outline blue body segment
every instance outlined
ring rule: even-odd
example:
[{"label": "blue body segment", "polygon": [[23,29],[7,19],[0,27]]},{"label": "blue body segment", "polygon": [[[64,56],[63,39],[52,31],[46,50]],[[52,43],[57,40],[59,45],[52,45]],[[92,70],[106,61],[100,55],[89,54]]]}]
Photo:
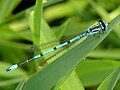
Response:
[{"label": "blue body segment", "polygon": [[18,66],[17,64],[16,64],[14,65],[13,65],[10,67],[5,70],[7,71],[15,70]]},{"label": "blue body segment", "polygon": [[35,59],[41,57],[41,55],[39,54],[33,57]]},{"label": "blue body segment", "polygon": [[43,51],[43,55],[45,55],[49,53],[54,51],[53,47],[52,49],[48,50],[44,52]]},{"label": "blue body segment", "polygon": [[100,31],[105,32],[108,30],[108,26],[107,28],[108,24],[109,23],[104,22],[103,20],[99,20],[98,25],[95,25],[87,29],[87,31],[86,31],[80,35],[66,42],[64,42],[64,43],[57,46],[42,53],[35,56],[34,57],[24,61],[18,64],[16,64],[12,66],[11,66],[5,70],[8,72],[13,70],[20,66],[33,60],[41,57],[45,55],[58,49],[64,46],[66,46],[70,43],[74,42],[84,37],[89,35],[93,35],[100,32]]},{"label": "blue body segment", "polygon": [[61,43],[61,47],[65,46],[69,43],[66,42],[62,44]]},{"label": "blue body segment", "polygon": [[56,45],[56,49],[58,49],[62,47],[63,45],[62,44],[57,46]]},{"label": "blue body segment", "polygon": [[83,37],[88,35],[86,34],[88,33],[83,33],[82,35]]},{"label": "blue body segment", "polygon": [[78,36],[74,38],[68,41],[73,42],[80,39],[80,37]]}]

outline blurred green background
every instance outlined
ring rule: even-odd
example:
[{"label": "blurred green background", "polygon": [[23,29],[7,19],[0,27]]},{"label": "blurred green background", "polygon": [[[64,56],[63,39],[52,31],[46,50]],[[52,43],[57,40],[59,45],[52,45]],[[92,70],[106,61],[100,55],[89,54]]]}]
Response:
[{"label": "blurred green background", "polygon": [[[13,64],[18,63],[34,55],[33,51],[35,50],[29,47],[33,46],[32,18],[34,7],[35,1],[33,0],[0,0],[0,90],[14,90],[18,84],[25,76],[28,77],[30,76],[36,72],[35,62],[30,63],[23,66],[14,71],[9,73],[5,71],[6,68]],[[44,0],[43,7],[43,13],[42,13],[45,25],[48,25],[48,29],[50,28],[54,33],[56,37],[60,42],[60,43],[64,42],[62,38],[68,38],[64,40],[67,41],[71,36],[76,35],[84,31],[90,26],[96,23],[99,19],[103,19],[107,22],[111,21],[114,18],[119,14],[120,14],[120,0],[48,0]],[[96,88],[113,70],[115,68],[119,66],[120,54],[120,33],[119,31],[120,27],[120,23],[119,23],[103,42],[93,51],[85,58],[84,62],[80,63],[76,69],[76,72],[82,83],[86,89],[87,90],[96,90]],[[41,37],[42,38],[41,43],[45,43],[49,41],[42,39],[46,36],[45,35],[43,30]],[[119,90],[120,86],[120,82],[118,81],[116,85],[114,90]],[[64,29],[63,33],[60,29]],[[66,27],[63,27],[64,24],[66,24]],[[44,49],[45,50],[49,48]],[[47,31],[46,34],[48,33]]]}]

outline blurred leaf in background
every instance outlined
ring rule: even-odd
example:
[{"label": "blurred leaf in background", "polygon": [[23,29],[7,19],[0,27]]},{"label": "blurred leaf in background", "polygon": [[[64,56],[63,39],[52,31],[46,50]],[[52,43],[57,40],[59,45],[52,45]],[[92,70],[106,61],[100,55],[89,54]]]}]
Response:
[{"label": "blurred leaf in background", "polygon": [[[120,12],[120,0],[70,0],[26,0],[0,0],[0,90],[14,90],[16,87],[16,90],[34,90],[32,89],[39,90],[98,90],[112,90],[114,87],[114,90],[119,90],[120,86],[119,74],[120,72],[119,68],[120,64],[119,65],[120,55],[120,31],[119,33],[120,25],[120,20],[119,16]],[[26,64],[15,70],[11,72],[6,72],[5,69],[11,65],[20,62],[33,56],[34,55],[49,49],[74,37],[78,35],[97,22],[100,18],[108,22],[112,21],[109,27],[113,29],[111,33],[108,33],[102,36],[100,40],[93,36],[91,36],[84,40],[81,40],[64,49],[59,50],[47,55],[46,56],[28,64]],[[40,68],[35,68],[36,62],[38,64]],[[30,48],[36,46],[39,48],[32,49]],[[115,17],[119,17],[117,19],[113,20]],[[30,88],[33,84],[34,88]],[[100,45],[99,43],[103,40],[103,41]],[[41,4],[38,2],[42,2]],[[107,36],[107,38],[104,37]],[[38,87],[41,86],[41,88]]]}]

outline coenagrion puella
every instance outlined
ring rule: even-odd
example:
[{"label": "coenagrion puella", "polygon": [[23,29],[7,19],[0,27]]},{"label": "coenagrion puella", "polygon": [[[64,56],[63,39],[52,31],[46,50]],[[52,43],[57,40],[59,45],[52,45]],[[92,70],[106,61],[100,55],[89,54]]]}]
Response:
[{"label": "coenagrion puella", "polygon": [[81,39],[82,38],[86,36],[93,35],[94,35],[101,32],[102,30],[103,33],[107,31],[108,29],[108,23],[104,22],[103,20],[99,20],[98,23],[98,25],[95,25],[87,29],[86,31],[79,35],[74,38],[71,39],[66,42],[63,43],[57,46],[55,46],[55,47],[48,50],[44,52],[37,55],[35,55],[35,56],[20,63],[13,65],[6,69],[7,72],[14,70],[20,66],[24,64],[32,61],[43,56],[56,50],[62,47],[69,45],[69,44]]}]

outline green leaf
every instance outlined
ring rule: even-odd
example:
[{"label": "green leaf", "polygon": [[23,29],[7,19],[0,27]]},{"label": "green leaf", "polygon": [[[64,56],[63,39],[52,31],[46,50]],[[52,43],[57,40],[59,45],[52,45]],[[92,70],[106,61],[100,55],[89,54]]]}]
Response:
[{"label": "green leaf", "polygon": [[22,90],[23,87],[25,83],[25,79],[23,79],[16,88],[15,90]]},{"label": "green leaf", "polygon": [[[95,50],[90,53],[89,57],[91,58],[95,57],[93,58],[103,58],[106,59],[104,58],[108,59],[106,58],[113,59],[120,59],[120,55],[119,52],[120,54],[120,49],[118,48],[116,49],[99,49]],[[111,53],[111,51],[112,51],[112,52]],[[104,53],[103,54],[103,52],[104,52]]]},{"label": "green leaf", "polygon": [[33,23],[33,41],[34,45],[40,45],[40,34],[41,26],[42,12],[42,8],[43,8],[42,4],[42,0],[36,0],[35,11],[34,9]]},{"label": "green leaf", "polygon": [[63,23],[57,31],[56,35],[58,38],[59,39],[63,36],[68,25],[71,19],[69,19],[64,23]]},{"label": "green leaf", "polygon": [[76,72],[74,70],[67,79],[65,82],[64,80],[64,82],[60,87],[59,89],[54,89],[57,90],[84,90],[84,88]]},{"label": "green leaf", "polygon": [[4,80],[1,80],[0,85],[0,87],[4,87],[18,83],[23,79],[19,77],[17,78]]},{"label": "green leaf", "polygon": [[48,2],[44,3],[44,8],[47,7],[48,7],[55,4],[62,2],[64,0],[49,0],[51,1],[46,1]]},{"label": "green leaf", "polygon": [[[2,0],[0,7],[0,23],[1,23],[3,19],[10,15],[12,11],[15,7],[16,5],[20,3],[21,0],[13,0],[5,1],[7,0]],[[9,7],[9,8],[8,9],[8,7]]]},{"label": "green leaf", "polygon": [[100,40],[99,38],[94,36],[90,36],[81,43],[76,46],[60,57],[58,58],[54,61],[48,65],[40,71],[31,77],[26,83],[23,89],[24,90],[34,90],[32,89],[37,90],[39,89],[44,90],[49,90],[54,88],[57,82],[58,84],[62,79],[66,79],[62,77],[64,77],[69,75],[76,66],[77,65],[81,62],[83,58],[87,56],[87,54],[95,48],[111,31],[114,27],[120,20],[120,15],[117,16],[117,17],[110,22],[108,28],[109,28],[107,32],[107,33],[102,34]]},{"label": "green leaf", "polygon": [[96,11],[103,19],[108,21],[109,20],[108,13],[105,9],[96,4],[93,0],[89,0],[89,2],[91,5]]},{"label": "green leaf", "polygon": [[57,41],[58,39],[57,40],[56,36],[50,27],[44,19],[42,19],[41,22],[42,22],[41,25],[41,35],[40,33],[41,36],[40,41],[41,45],[42,43],[46,43],[52,41]]},{"label": "green leaf", "polygon": [[97,85],[101,83],[108,75],[109,74],[116,68],[119,66],[120,66],[120,65],[119,61],[111,60],[107,59],[109,60],[101,59],[97,59],[93,60],[89,59],[85,59],[85,61],[79,64],[76,70],[76,71],[78,75],[81,80],[82,84],[86,87],[89,87]]},{"label": "green leaf", "polygon": [[100,85],[97,90],[113,90],[114,87],[116,83],[119,78],[120,74],[120,67],[119,67],[113,71]]}]

